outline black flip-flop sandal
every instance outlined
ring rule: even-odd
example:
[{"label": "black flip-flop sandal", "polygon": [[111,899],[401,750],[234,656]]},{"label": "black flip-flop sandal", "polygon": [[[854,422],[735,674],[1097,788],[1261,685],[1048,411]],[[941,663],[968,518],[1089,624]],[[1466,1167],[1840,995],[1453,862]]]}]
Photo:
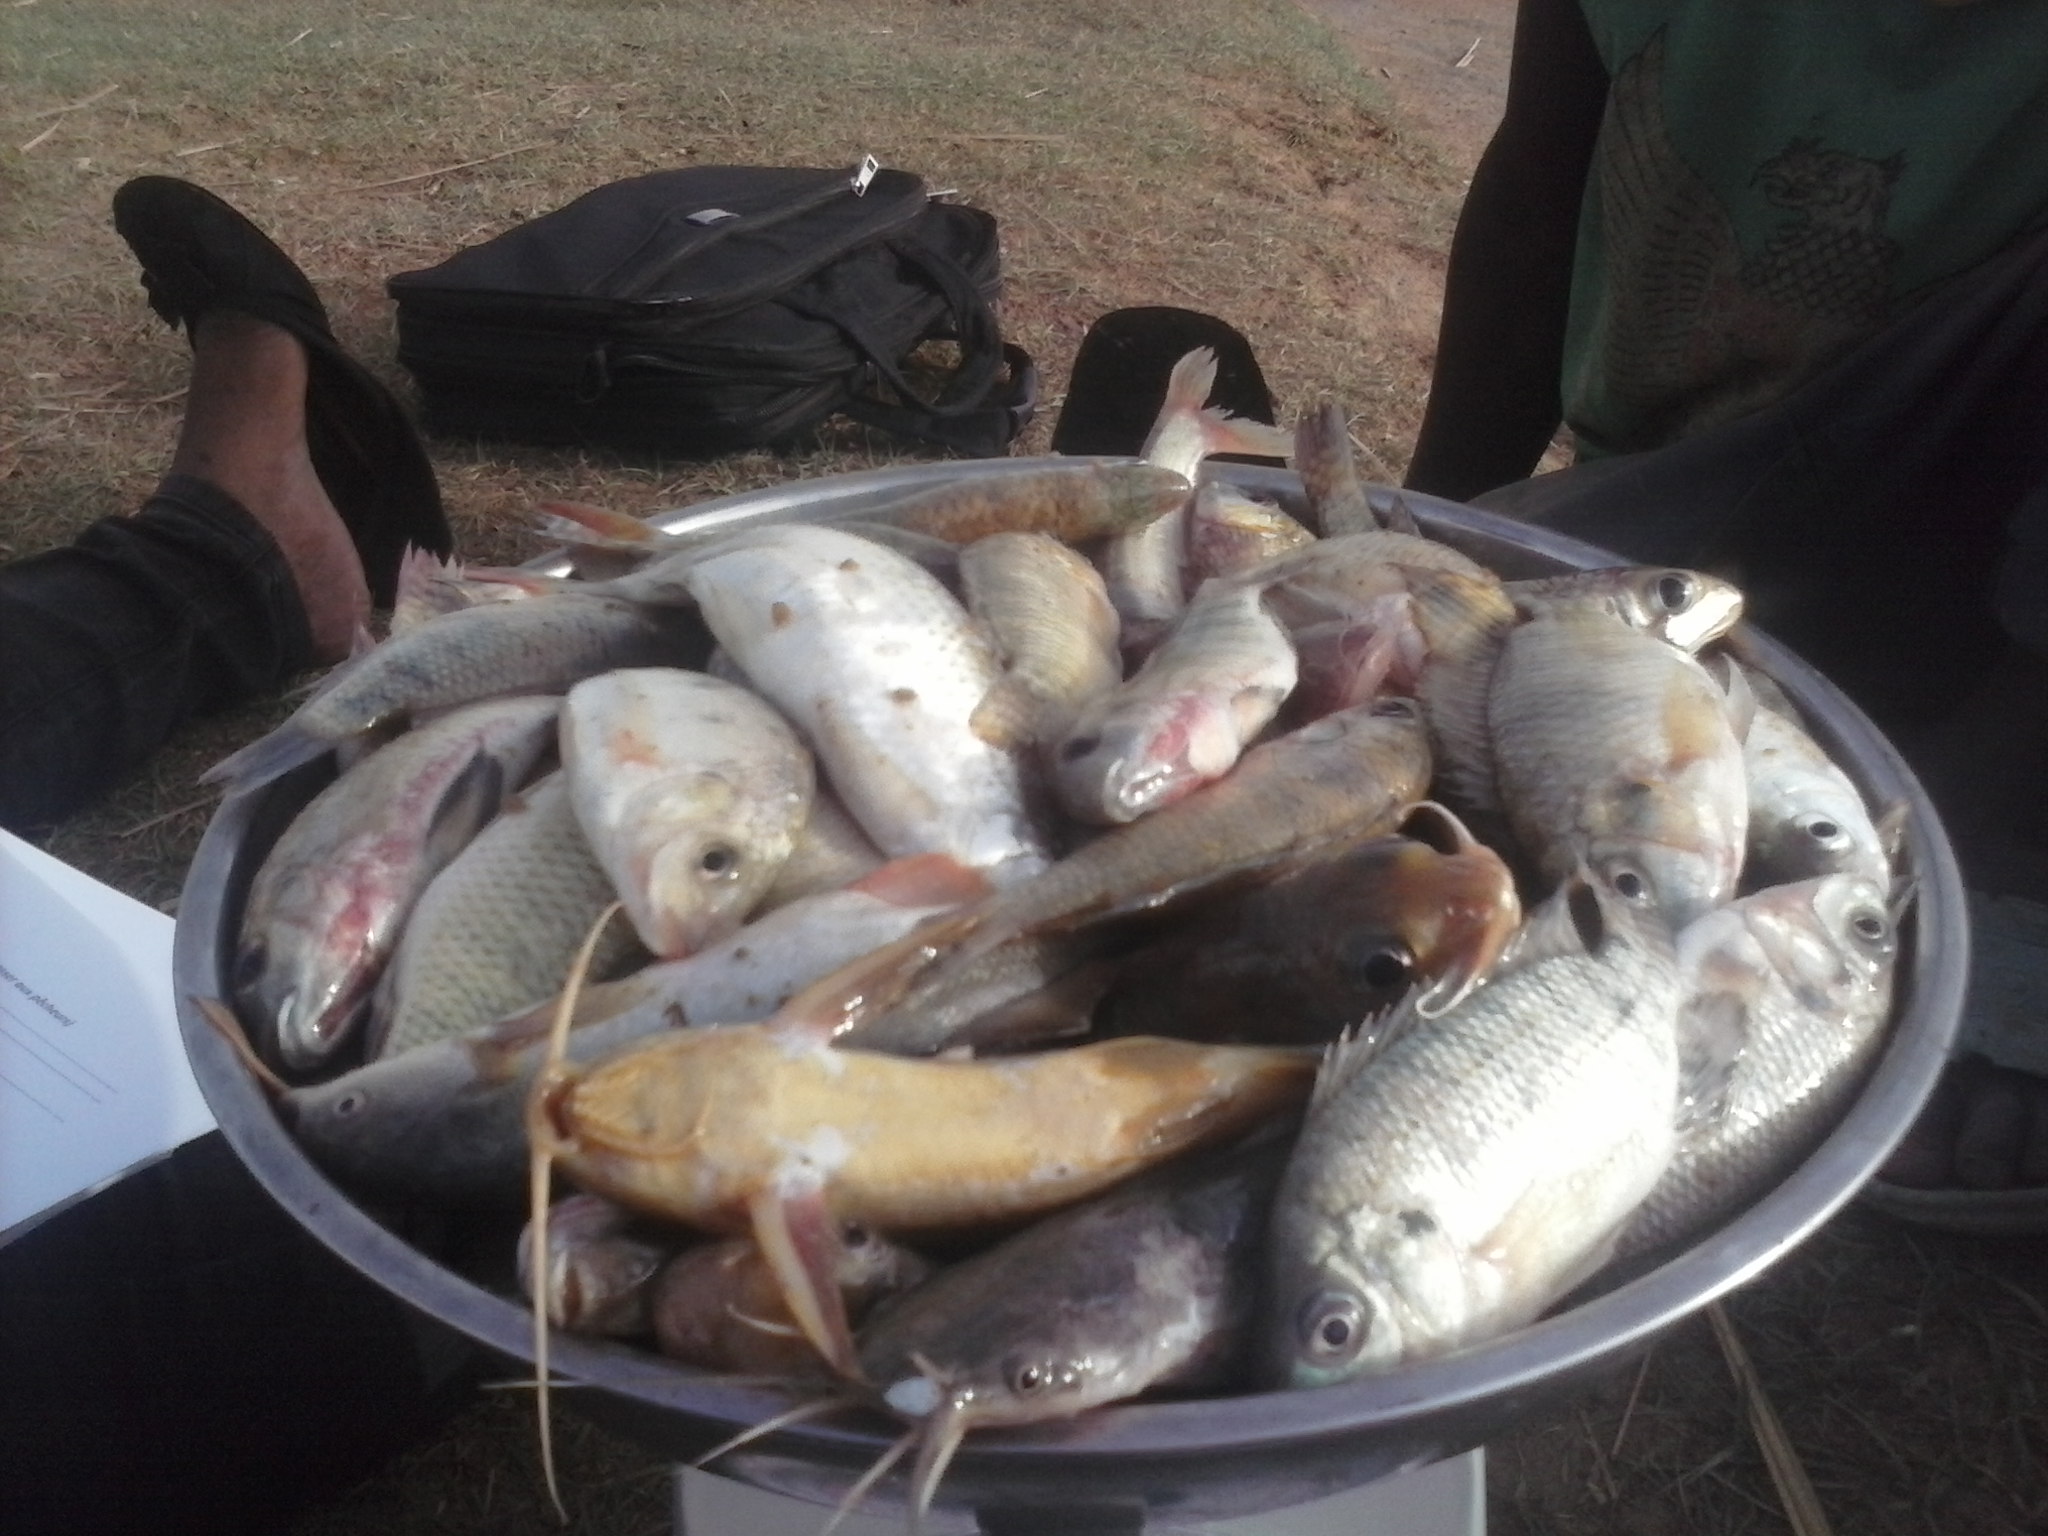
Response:
[{"label": "black flip-flop sandal", "polygon": [[1079,347],[1051,445],[1054,453],[1076,455],[1134,455],[1141,451],[1162,406],[1172,369],[1187,353],[1205,345],[1216,352],[1219,372],[1209,402],[1230,414],[1270,424],[1275,422],[1273,399],[1248,340],[1226,321],[1201,312],[1169,306],[1143,306],[1110,311],[1093,323]]},{"label": "black flip-flop sandal", "polygon": [[393,598],[400,560],[407,544],[447,556],[454,544],[425,447],[394,396],[336,342],[316,291],[289,257],[231,205],[194,184],[170,177],[145,176],[122,185],[113,198],[114,226],[138,257],[152,308],[175,329],[182,324],[189,336],[205,312],[228,309],[277,325],[299,340],[308,356],[307,437],[314,470],[349,531],[363,565],[374,604],[388,608]]}]

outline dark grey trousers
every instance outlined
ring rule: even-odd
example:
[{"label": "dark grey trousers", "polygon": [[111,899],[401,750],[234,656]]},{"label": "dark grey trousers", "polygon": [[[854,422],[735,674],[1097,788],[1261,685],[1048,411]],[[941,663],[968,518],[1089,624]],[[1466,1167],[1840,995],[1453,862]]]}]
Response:
[{"label": "dark grey trousers", "polygon": [[44,827],[78,810],[128,776],[185,721],[273,692],[311,660],[307,622],[288,569],[269,534],[232,498],[207,482],[172,474],[136,516],[101,519],[70,545],[0,567],[0,825],[17,832]]}]

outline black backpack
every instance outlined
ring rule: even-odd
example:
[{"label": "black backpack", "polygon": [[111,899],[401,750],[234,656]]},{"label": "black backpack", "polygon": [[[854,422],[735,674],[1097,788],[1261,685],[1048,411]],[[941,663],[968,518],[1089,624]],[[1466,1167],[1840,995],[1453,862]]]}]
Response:
[{"label": "black backpack", "polygon": [[[1002,342],[990,304],[1001,288],[996,221],[981,209],[933,201],[919,177],[869,162],[858,169],[691,167],[614,182],[428,269],[396,275],[386,285],[397,304],[399,357],[423,390],[428,431],[552,444],[587,444],[698,457],[791,440],[837,412],[921,442],[984,456],[1004,453],[1035,407],[1036,377],[1028,355]],[[958,342],[957,362],[937,386],[920,391],[902,371],[912,351],[935,337]]]}]

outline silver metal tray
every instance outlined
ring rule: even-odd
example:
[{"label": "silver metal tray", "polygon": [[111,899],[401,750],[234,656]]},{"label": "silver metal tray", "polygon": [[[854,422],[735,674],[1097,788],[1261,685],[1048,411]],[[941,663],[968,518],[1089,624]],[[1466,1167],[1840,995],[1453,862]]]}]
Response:
[{"label": "silver metal tray", "polygon": [[[1872,802],[1910,807],[1908,856],[1918,885],[1889,1040],[1859,1097],[1826,1142],[1763,1199],[1655,1269],[1523,1330],[1448,1358],[1330,1389],[1118,1406],[1064,1424],[972,1436],[944,1480],[931,1528],[960,1525],[968,1509],[1085,1505],[1176,1521],[1218,1518],[1299,1504],[1473,1447],[1639,1353],[1663,1331],[1768,1268],[1828,1219],[1874,1172],[1930,1093],[1957,1026],[1967,969],[1966,921],[1959,872],[1930,802],[1893,748],[1841,693],[1783,648],[1753,633],[1736,644],[1783,687]],[[275,1199],[340,1256],[410,1304],[507,1356],[530,1361],[528,1310],[395,1235],[405,1213],[371,1214],[304,1157],[254,1082],[188,1001],[192,995],[222,996],[243,900],[258,864],[291,816],[333,771],[323,762],[222,806],[194,858],[178,913],[174,967],[186,1047],[201,1087],[229,1142]],[[776,1392],[693,1371],[636,1349],[558,1335],[552,1346],[556,1371],[585,1385],[556,1399],[682,1460],[790,1405]],[[656,517],[666,527],[841,518],[945,481],[1028,473],[1046,460],[926,464],[798,482]],[[761,1486],[830,1504],[900,1431],[882,1416],[848,1414],[780,1432],[720,1464],[720,1471]],[[1424,528],[1510,576],[1616,563],[1595,548],[1460,505],[1408,493],[1406,499]],[[1300,505],[1300,483],[1290,472],[1213,466],[1246,489]],[[876,1513],[901,1499],[900,1482],[888,1482],[869,1506]]]}]

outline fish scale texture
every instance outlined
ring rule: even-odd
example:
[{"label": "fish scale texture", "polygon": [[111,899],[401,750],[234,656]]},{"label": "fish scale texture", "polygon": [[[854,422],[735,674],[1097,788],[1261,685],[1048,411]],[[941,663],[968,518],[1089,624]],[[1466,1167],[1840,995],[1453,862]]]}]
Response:
[{"label": "fish scale texture", "polygon": [[[394,990],[382,1054],[394,1055],[406,1049],[473,1030],[557,992],[593,921],[614,897],[611,882],[594,858],[572,810],[565,782],[558,774],[532,790],[481,833],[429,886],[409,922],[391,971]],[[623,923],[612,923],[593,958],[591,976],[601,978],[632,951],[631,933]]]},{"label": "fish scale texture", "polygon": [[1529,946],[1508,971],[1439,1019],[1413,1019],[1367,1067],[1341,1058],[1326,1071],[1275,1208],[1273,1357],[1290,1359],[1302,1301],[1333,1285],[1359,1293],[1392,1342],[1368,1348],[1345,1374],[1390,1367],[1529,1320],[1574,1281],[1662,1171],[1670,1155],[1677,1076],[1678,972],[1660,922],[1602,896],[1602,934],[1591,952],[1576,943],[1564,903],[1583,888],[1552,899],[1532,920]]}]

